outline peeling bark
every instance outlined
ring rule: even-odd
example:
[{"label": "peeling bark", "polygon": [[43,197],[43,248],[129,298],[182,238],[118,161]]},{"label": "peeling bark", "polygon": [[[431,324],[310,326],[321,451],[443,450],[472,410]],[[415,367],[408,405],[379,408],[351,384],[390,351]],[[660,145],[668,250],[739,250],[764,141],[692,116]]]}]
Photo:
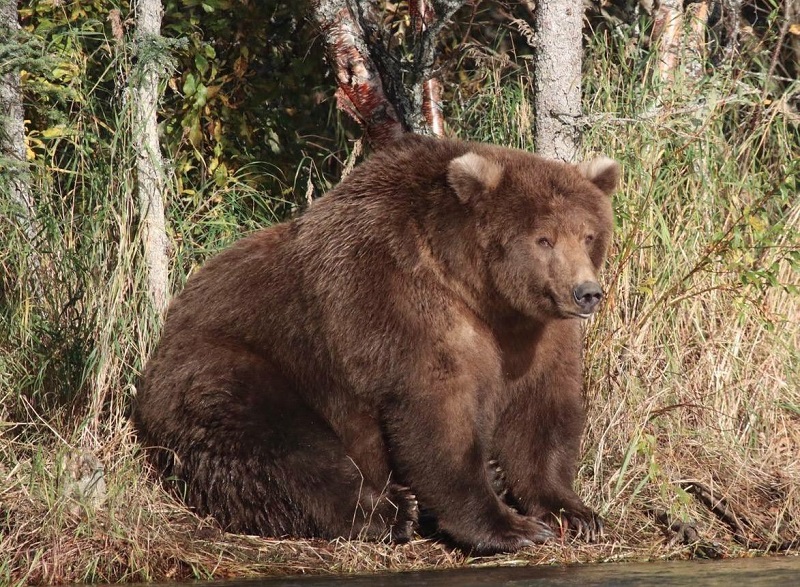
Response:
[{"label": "peeling bark", "polygon": [[338,88],[336,94],[339,107],[361,124],[371,145],[377,147],[392,141],[407,131],[426,134],[441,135],[444,131],[441,103],[441,86],[433,71],[438,35],[457,9],[464,4],[464,0],[413,0],[407,5],[412,23],[405,43],[395,47],[388,41],[385,32],[366,0],[315,0],[313,14],[325,40],[331,64],[335,72]]},{"label": "peeling bark", "polygon": [[577,124],[581,114],[581,80],[583,5],[582,0],[549,0],[537,4],[534,14],[534,28],[536,39],[534,98],[535,117],[535,150],[540,155],[569,162],[577,160],[580,146],[580,137]]},{"label": "peeling bark", "polygon": [[[436,136],[444,136],[444,121],[441,106],[442,85],[439,79],[435,77],[429,77],[422,82],[422,112],[426,123],[431,133]],[[435,13],[430,6],[428,0],[411,0],[409,7],[412,21],[415,25],[415,29],[418,35],[424,35],[436,18]]]},{"label": "peeling bark", "polygon": [[438,78],[430,78],[423,83],[422,111],[431,134],[440,137],[444,135],[444,119],[441,107],[442,85]]},{"label": "peeling bark", "polygon": [[405,130],[397,111],[387,97],[382,81],[365,41],[364,31],[346,0],[320,0],[315,4],[314,17],[324,37],[330,61],[336,77],[337,85],[336,95],[338,107],[358,122],[365,130],[369,143],[377,148],[398,138]]},{"label": "peeling bark", "polygon": [[135,80],[131,90],[134,124],[134,137],[137,148],[137,183],[140,216],[144,246],[144,257],[146,266],[148,291],[154,308],[162,315],[166,309],[169,297],[168,255],[169,245],[166,230],[164,207],[165,182],[163,172],[163,164],[158,137],[157,120],[157,109],[159,96],[160,66],[154,58],[140,50],[144,43],[160,38],[160,32],[163,10],[160,0],[138,0],[136,7],[136,41],[139,47],[141,75]]}]

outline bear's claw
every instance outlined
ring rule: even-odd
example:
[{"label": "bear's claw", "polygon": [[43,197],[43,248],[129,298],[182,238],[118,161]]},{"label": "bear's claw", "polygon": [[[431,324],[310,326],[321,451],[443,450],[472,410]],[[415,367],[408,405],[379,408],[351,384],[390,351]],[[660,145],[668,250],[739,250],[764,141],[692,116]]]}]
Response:
[{"label": "bear's claw", "polygon": [[394,484],[388,487],[388,494],[386,499],[396,507],[394,521],[390,524],[389,531],[388,540],[397,543],[403,543],[411,540],[418,525],[419,517],[419,504],[415,495],[411,492],[409,488]]},{"label": "bear's claw", "polygon": [[566,510],[562,510],[558,517],[557,521],[563,533],[570,532],[577,539],[581,539],[593,544],[603,538],[603,521],[596,513],[590,510],[586,512],[575,512]]},{"label": "bear's claw", "polygon": [[487,472],[488,478],[494,492],[501,501],[505,501],[508,491],[505,472],[496,459],[490,459],[487,464]]}]

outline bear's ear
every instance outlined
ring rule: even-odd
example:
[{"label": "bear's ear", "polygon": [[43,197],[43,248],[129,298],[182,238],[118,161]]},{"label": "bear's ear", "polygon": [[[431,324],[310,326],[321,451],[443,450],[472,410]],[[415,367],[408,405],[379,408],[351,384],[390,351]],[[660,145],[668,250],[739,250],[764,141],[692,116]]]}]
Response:
[{"label": "bear's ear", "polygon": [[591,160],[583,162],[577,165],[578,169],[582,175],[593,183],[606,194],[609,195],[616,189],[619,179],[620,173],[620,168],[617,162],[605,156],[599,156]]},{"label": "bear's ear", "polygon": [[491,191],[499,185],[503,172],[502,164],[488,159],[474,152],[469,152],[452,160],[449,165],[447,177],[450,184],[463,204],[484,191]]}]

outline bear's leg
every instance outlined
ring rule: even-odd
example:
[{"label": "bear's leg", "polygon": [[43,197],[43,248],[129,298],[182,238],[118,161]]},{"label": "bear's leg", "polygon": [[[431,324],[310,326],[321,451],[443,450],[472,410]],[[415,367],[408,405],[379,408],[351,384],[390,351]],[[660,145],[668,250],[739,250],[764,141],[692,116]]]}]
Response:
[{"label": "bear's leg", "polygon": [[202,515],[211,514],[229,531],[275,536],[408,540],[412,537],[418,514],[416,498],[405,488],[391,482],[379,487],[365,479],[357,463],[348,456],[345,447],[326,421],[304,403],[280,374],[259,356],[235,345],[207,344],[194,344],[196,360],[175,373],[191,373],[187,381],[174,381],[173,373],[167,374],[162,384],[188,386],[178,410],[164,421],[177,421],[173,430],[167,425],[148,426],[147,419],[138,418],[147,444],[167,447],[171,452],[161,451],[161,464],[166,476],[178,479],[187,502]]},{"label": "bear's leg", "polygon": [[487,464],[485,441],[478,424],[481,418],[474,388],[467,382],[453,380],[447,389],[426,389],[424,393],[403,392],[385,406],[385,422],[394,465],[404,482],[413,488],[424,511],[435,519],[437,527],[463,549],[479,554],[513,551],[553,537],[553,532],[539,519],[519,514],[500,499],[495,491],[494,467]]},{"label": "bear's leg", "polygon": [[582,392],[582,363],[578,338],[572,349],[563,343],[571,337],[569,331],[562,336],[551,339],[559,349],[547,349],[547,338],[537,350],[538,359],[533,369],[509,388],[511,400],[496,424],[493,454],[505,471],[507,483],[513,502],[526,514],[539,517],[553,525],[566,525],[578,535],[592,541],[598,539],[602,533],[602,520],[587,507],[573,489],[585,419]]}]

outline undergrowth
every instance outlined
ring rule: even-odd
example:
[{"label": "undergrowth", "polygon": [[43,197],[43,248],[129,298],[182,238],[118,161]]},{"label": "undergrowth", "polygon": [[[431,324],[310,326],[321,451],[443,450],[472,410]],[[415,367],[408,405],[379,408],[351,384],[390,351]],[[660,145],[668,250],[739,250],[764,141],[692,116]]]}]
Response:
[{"label": "undergrowth", "polygon": [[[376,571],[453,566],[738,555],[765,551],[800,532],[800,420],[799,175],[800,121],[788,101],[798,84],[766,98],[764,72],[721,66],[701,80],[678,79],[665,87],[651,81],[652,59],[619,39],[596,38],[586,59],[584,144],[587,152],[600,151],[619,160],[625,175],[615,202],[617,234],[604,276],[608,299],[587,330],[586,379],[590,420],[577,490],[607,519],[607,539],[600,544],[554,543],[512,555],[476,560],[422,539],[400,547],[352,542],[280,541],[222,534],[211,522],[196,518],[152,481],[131,432],[126,415],[138,374],[158,335],[158,323],[146,302],[134,195],[133,160],[125,102],[119,97],[113,128],[93,111],[93,86],[79,87],[81,107],[73,110],[57,136],[43,137],[33,171],[38,241],[28,243],[11,210],[0,210],[0,264],[3,276],[0,296],[0,584],[139,581],[294,573]],[[255,165],[221,182],[169,188],[168,201],[174,291],[204,259],[245,233],[281,218],[292,205],[254,190],[244,174],[273,172]],[[531,148],[530,76],[522,70],[510,77],[497,72],[479,93],[451,104],[449,120],[460,137]],[[736,515],[742,535],[702,500],[704,490]],[[695,530],[694,539],[670,539],[669,527]]]}]

